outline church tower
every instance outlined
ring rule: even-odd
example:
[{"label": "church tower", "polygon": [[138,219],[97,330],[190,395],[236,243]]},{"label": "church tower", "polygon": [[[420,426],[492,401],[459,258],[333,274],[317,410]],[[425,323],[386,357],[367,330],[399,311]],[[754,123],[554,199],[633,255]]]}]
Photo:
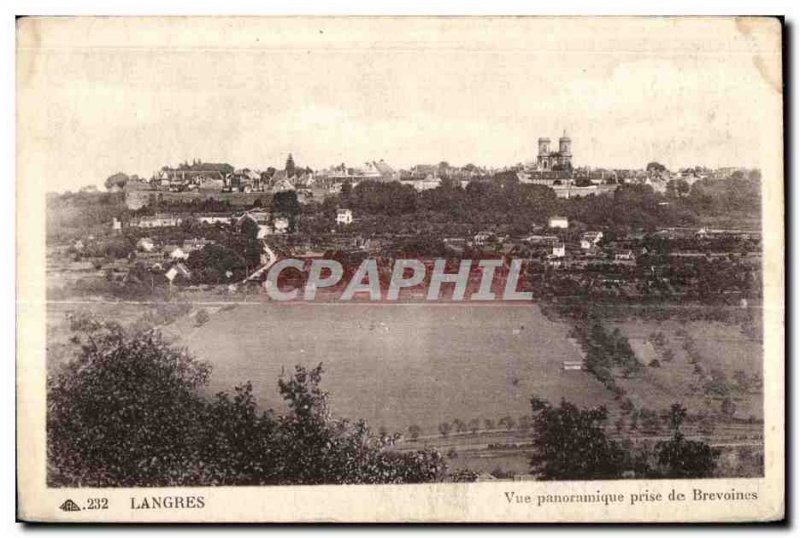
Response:
[{"label": "church tower", "polygon": [[571,139],[567,135],[565,129],[562,136],[559,139],[559,153],[563,156],[567,156],[571,157]]},{"label": "church tower", "polygon": [[545,137],[540,137],[538,140],[538,156],[545,156],[549,155],[550,151],[550,139]]},{"label": "church tower", "polygon": [[561,137],[559,139],[559,164],[563,170],[571,170],[572,165],[571,160],[572,155],[571,152],[571,139],[567,135],[566,131],[565,129]]}]

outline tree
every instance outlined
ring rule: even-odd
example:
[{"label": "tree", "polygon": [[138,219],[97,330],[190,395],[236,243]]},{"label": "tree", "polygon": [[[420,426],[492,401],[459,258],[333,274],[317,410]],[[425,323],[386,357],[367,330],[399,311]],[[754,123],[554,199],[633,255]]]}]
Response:
[{"label": "tree", "polygon": [[520,415],[518,422],[518,427],[521,431],[525,431],[529,430],[532,426],[532,418],[528,415]]},{"label": "tree", "polygon": [[421,429],[419,425],[414,424],[408,427],[408,429],[410,438],[414,441],[418,440],[419,437],[421,433]]},{"label": "tree", "polygon": [[711,477],[716,467],[720,451],[703,442],[687,440],[681,433],[680,428],[687,415],[686,409],[679,404],[673,404],[670,411],[670,422],[673,433],[672,438],[668,441],[661,441],[656,444],[655,449],[657,461],[659,466],[658,475],[664,478],[704,478]]},{"label": "tree", "polygon": [[209,244],[198,250],[192,251],[189,255],[186,264],[191,271],[193,281],[202,283],[217,284],[231,280],[226,276],[229,272],[236,278],[242,277],[246,267],[246,260],[234,250],[218,244]]},{"label": "tree", "polygon": [[730,397],[725,397],[721,403],[721,411],[724,416],[728,419],[732,419],[736,411],[736,405]]},{"label": "tree", "polygon": [[624,454],[618,443],[608,439],[602,426],[609,416],[604,406],[585,410],[563,400],[559,407],[554,407],[545,401],[537,398],[532,398],[531,403],[534,416],[533,423],[534,433],[533,438],[534,454],[531,459],[532,472],[543,480],[579,480],[608,479],[621,476],[624,462]]},{"label": "tree", "polygon": [[462,433],[467,430],[466,429],[466,424],[460,419],[455,419],[453,422],[453,429],[458,433]]},{"label": "tree", "polygon": [[734,372],[733,377],[736,383],[739,390],[746,393],[750,391],[751,385],[751,380],[743,370],[738,370]]},{"label": "tree", "polygon": [[198,327],[203,325],[209,321],[210,317],[206,309],[200,309],[197,313],[195,318],[196,324]]},{"label": "tree", "polygon": [[341,188],[341,192],[340,194],[343,201],[347,201],[352,193],[353,188],[352,183],[349,179],[343,182]]},{"label": "tree", "polygon": [[106,178],[104,184],[107,190],[111,190],[115,188],[120,189],[124,188],[130,179],[129,176],[121,172],[118,172]]},{"label": "tree", "polygon": [[448,436],[452,430],[452,425],[448,422],[443,422],[439,424],[438,429],[440,433],[443,437],[448,437]]},{"label": "tree", "polygon": [[659,432],[660,428],[658,413],[654,410],[643,408],[640,409],[638,414],[642,430],[647,433],[654,434]]},{"label": "tree", "polygon": [[707,393],[710,393],[715,395],[724,397],[729,395],[731,388],[730,384],[728,383],[727,376],[722,370],[714,368],[710,371],[709,375],[711,379],[705,384],[705,389]]},{"label": "tree", "polygon": [[301,211],[301,207],[297,197],[297,192],[293,190],[275,193],[272,199],[271,206],[271,218],[280,217],[285,217],[289,219],[289,227],[292,232],[296,230],[296,220]]},{"label": "tree", "polygon": [[150,331],[128,338],[119,324],[102,321],[89,314],[70,317],[70,325],[74,333],[72,341],[78,348],[77,356],[59,373],[48,378],[48,395],[47,432],[51,482],[90,486],[172,485],[201,479],[202,473],[193,456],[203,433],[193,418],[203,413],[202,401],[195,396],[195,390],[207,382],[211,366],[168,346],[157,332]]},{"label": "tree", "polygon": [[689,194],[691,187],[687,181],[683,179],[677,179],[676,189],[678,197],[683,197]]},{"label": "tree", "polygon": [[646,171],[649,173],[654,172],[659,174],[667,170],[663,164],[656,162],[649,162],[646,166]]},{"label": "tree", "polygon": [[504,416],[498,421],[498,425],[510,431],[515,428],[516,424],[515,420],[510,416]]},{"label": "tree", "polygon": [[487,430],[494,430],[495,428],[495,424],[493,420],[491,419],[485,419],[484,422],[484,429]]},{"label": "tree", "polygon": [[285,166],[285,170],[287,173],[287,177],[293,177],[295,174],[295,164],[291,152],[288,156]]},{"label": "tree", "polygon": [[477,433],[477,432],[480,428],[480,419],[476,418],[469,421],[468,425],[469,429],[473,435]]},{"label": "tree", "polygon": [[259,230],[259,226],[257,222],[252,218],[245,216],[241,221],[240,232],[243,236],[249,240],[256,240]]}]

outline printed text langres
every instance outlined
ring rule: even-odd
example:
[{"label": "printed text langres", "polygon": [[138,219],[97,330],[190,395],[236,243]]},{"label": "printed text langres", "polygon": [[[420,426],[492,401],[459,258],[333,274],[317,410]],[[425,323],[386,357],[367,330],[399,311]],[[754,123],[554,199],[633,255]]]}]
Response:
[{"label": "printed text langres", "polygon": [[[318,289],[337,287],[342,281],[344,270],[340,262],[329,259],[314,259],[308,268],[305,260],[286,258],[277,262],[270,268],[264,285],[270,298],[277,301],[315,300]],[[384,297],[382,293],[380,276],[377,259],[365,259],[356,270],[339,297],[339,301],[350,301],[358,294],[368,294],[371,301],[387,300],[398,301],[401,289],[421,286],[426,280],[427,267],[422,261],[414,259],[399,259],[395,261]],[[476,262],[480,271],[479,286],[468,298],[472,301],[532,301],[532,292],[517,291],[522,263],[521,259],[512,259],[508,265],[507,275],[497,275],[497,270],[506,264],[500,259],[483,259]],[[461,260],[457,272],[446,272],[446,259],[436,259],[427,286],[426,301],[439,301],[443,284],[454,284],[450,301],[464,301],[473,268],[473,260]],[[278,284],[280,276],[287,276],[291,270],[308,274],[303,289],[282,289]],[[499,297],[495,291],[502,285],[502,293]]]}]

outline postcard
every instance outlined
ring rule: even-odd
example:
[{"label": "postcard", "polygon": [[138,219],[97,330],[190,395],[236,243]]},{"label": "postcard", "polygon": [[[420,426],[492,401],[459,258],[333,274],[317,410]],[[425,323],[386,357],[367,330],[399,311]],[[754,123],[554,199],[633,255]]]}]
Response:
[{"label": "postcard", "polygon": [[22,17],[17,20],[17,417],[18,519],[39,522],[394,522],[757,522],[782,520],[785,512],[783,20],[765,17],[296,17]]}]

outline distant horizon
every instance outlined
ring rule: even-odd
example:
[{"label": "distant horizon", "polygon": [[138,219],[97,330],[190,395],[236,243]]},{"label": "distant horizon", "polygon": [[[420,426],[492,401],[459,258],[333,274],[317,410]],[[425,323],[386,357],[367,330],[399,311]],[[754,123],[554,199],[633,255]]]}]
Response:
[{"label": "distant horizon", "polygon": [[21,34],[18,49],[18,66],[18,125],[28,143],[19,148],[20,178],[46,178],[47,190],[62,191],[97,185],[117,171],[149,178],[155,170],[197,158],[250,169],[282,168],[290,152],[299,166],[320,170],[343,162],[352,167],[383,159],[395,169],[442,161],[496,168],[525,164],[536,157],[538,136],[556,141],[565,130],[572,140],[573,167],[637,169],[654,160],[673,170],[692,166],[763,168],[780,148],[764,147],[775,127],[764,120],[782,107],[779,60],[758,25],[745,32],[731,19],[688,18],[677,24],[668,19],[559,19],[557,33],[550,18],[199,18],[186,25],[181,18],[22,18],[17,24],[37,26],[37,30]]},{"label": "distant horizon", "polygon": [[[354,161],[343,161],[348,168],[359,168],[368,163],[383,161],[396,171],[409,170],[416,166],[435,166],[442,162],[446,162],[451,168],[462,168],[471,164],[479,168],[492,170],[512,168],[521,165],[528,165],[533,159],[504,164],[494,164],[490,165],[472,161],[461,163],[455,163],[446,159],[422,162],[415,162],[409,165],[399,166],[385,158],[372,158],[368,160]],[[188,163],[190,166],[196,159],[201,164],[229,164],[237,170],[248,169],[260,171],[265,171],[270,167],[280,170],[285,170],[286,158],[283,162],[257,166],[240,166],[235,162],[228,160],[205,159],[198,157],[187,158],[174,163],[166,163],[145,174],[123,170],[118,170],[109,173],[107,177],[116,173],[124,173],[130,176],[137,175],[141,178],[150,178],[154,172],[166,167],[177,169],[180,165]],[[712,170],[725,168],[756,169],[760,167],[743,164],[729,164],[718,166],[711,166],[701,163],[688,164],[672,167],[657,159],[651,159],[638,166],[609,166],[586,164],[573,164],[573,169],[581,168],[615,170],[634,170],[645,169],[648,163],[657,162],[665,166],[669,171],[676,171],[688,168],[702,167]],[[296,167],[304,169],[308,167],[317,172],[341,165],[342,161],[322,166],[312,166],[304,163],[297,157],[298,153],[292,151],[285,155],[291,154],[295,163]]]},{"label": "distant horizon", "polygon": [[[144,180],[151,179],[153,171],[144,175],[137,172],[129,172],[122,169],[108,174],[98,183],[91,183],[79,186],[73,189],[53,190],[48,190],[47,194],[62,194],[81,190],[90,187],[97,187],[99,191],[106,190],[104,184],[105,179],[118,173],[123,173],[130,177],[135,175]],[[712,170],[731,168],[746,170],[760,170],[760,167],[743,165],[708,166],[703,164],[696,164],[672,168],[665,165],[668,171],[674,172],[688,168],[693,168],[699,166]],[[280,170],[285,170],[285,162],[278,166],[269,165],[265,167],[254,167],[238,166],[234,163],[229,161],[206,160],[200,159],[200,164],[227,164],[233,166],[235,170],[247,169],[262,172],[271,167]],[[479,168],[491,170],[506,169],[525,163],[515,163],[510,165],[488,166],[473,162],[458,164],[448,162],[449,166],[455,168],[462,168],[468,164],[472,164]],[[622,170],[645,170],[647,163],[642,166],[629,168],[601,166],[588,166],[589,169]],[[397,167],[384,159],[384,161],[396,171],[409,170],[417,165],[437,165],[441,162],[447,162],[443,160],[435,162],[420,163],[407,167]],[[179,161],[176,165],[168,164],[163,165],[156,170],[160,170],[164,166],[168,166],[173,169],[177,169],[182,164],[191,163],[192,159]],[[359,163],[344,163],[349,168],[357,168],[367,161]],[[314,173],[327,169],[335,164],[319,168],[310,167]],[[307,165],[299,164],[295,158],[295,165],[300,168],[305,169]],[[577,165],[572,168],[586,168],[586,165]],[[380,159],[374,159],[368,162],[380,161]],[[665,163],[655,160],[647,162],[654,162]]]}]

